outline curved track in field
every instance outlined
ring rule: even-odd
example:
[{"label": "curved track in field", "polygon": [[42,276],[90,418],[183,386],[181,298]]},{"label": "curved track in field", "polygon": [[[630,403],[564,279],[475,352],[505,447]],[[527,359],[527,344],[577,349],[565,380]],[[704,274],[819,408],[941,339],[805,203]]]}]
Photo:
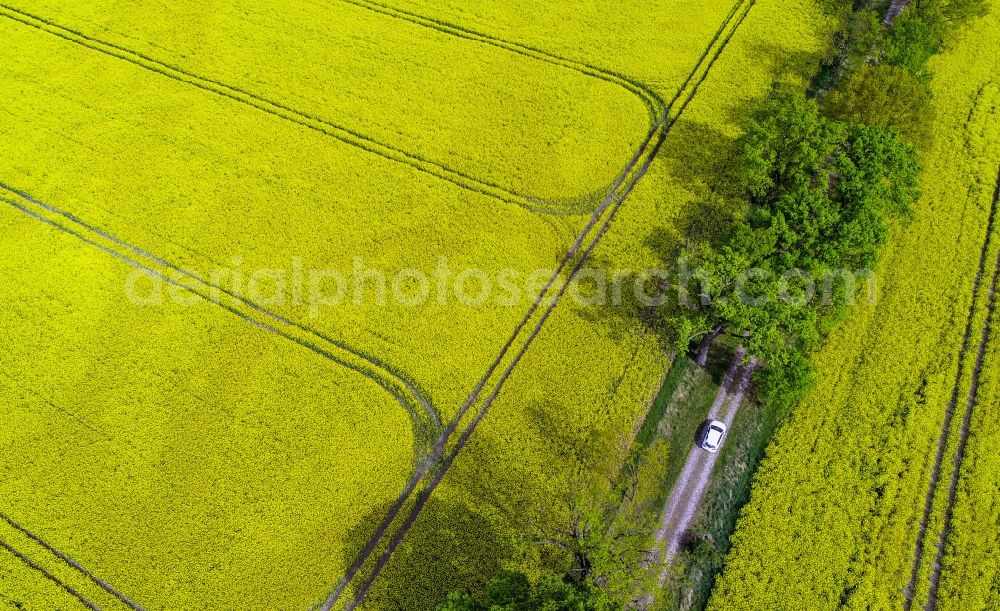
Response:
[{"label": "curved track in field", "polygon": [[665,100],[645,83],[622,74],[591,64],[567,58],[536,47],[482,33],[463,26],[391,6],[371,0],[338,0],[344,3],[370,10],[377,13],[406,21],[450,35],[497,47],[533,59],[576,71],[586,76],[597,78],[621,87],[641,99],[649,112],[651,125],[657,122],[666,104]]},{"label": "curved track in field", "polygon": [[[470,191],[520,206],[534,212],[553,214],[565,214],[565,202],[551,202],[509,189],[488,180],[476,177],[443,163],[368,136],[351,128],[254,93],[244,88],[204,76],[182,67],[150,56],[121,45],[97,38],[49,19],[0,2],[0,16],[7,19],[188,85],[259,110],[276,118],[291,122],[388,160],[404,164]],[[574,70],[583,74],[619,85],[630,93],[639,97],[648,108],[657,104],[657,97],[646,88],[615,74],[497,39],[440,26],[433,28],[453,35],[506,49],[521,55]],[[364,3],[344,0],[350,4],[373,10]],[[380,8],[379,13],[398,18]],[[570,205],[580,203],[571,199]]]},{"label": "curved track in field", "polygon": [[[357,589],[346,609],[353,610],[363,602],[371,586],[417,519],[427,501],[488,412],[492,404],[561,299],[572,280],[579,272],[610,227],[622,204],[650,167],[668,135],[755,4],[757,0],[738,0],[680,88],[631,160],[625,171],[609,192],[518,326],[435,445],[434,454],[422,465],[417,477],[396,501],[363,548],[353,564],[325,601],[323,609],[328,610],[341,601],[347,589],[375,551],[385,540],[391,527],[413,495],[423,479],[430,477],[368,576]],[[563,272],[575,258],[575,264],[508,365],[497,379],[492,390],[468,424],[461,432],[451,451],[445,454],[450,439],[456,433],[461,422],[478,400],[522,333],[558,282]],[[593,239],[584,247],[585,242],[593,232]],[[681,106],[672,112],[679,101]]]},{"label": "curved track in field", "polygon": [[[973,286],[973,298],[969,310],[961,347],[958,356],[958,368],[952,394],[946,408],[918,532],[910,578],[904,592],[904,611],[910,611],[917,592],[917,584],[925,550],[928,526],[941,482],[945,456],[951,435],[951,430],[965,373],[966,361],[971,345],[975,316],[979,306],[980,287],[985,275],[992,243],[1000,197],[1000,171],[998,175],[977,272]],[[996,305],[996,295],[1000,281],[1000,255],[998,255],[987,297],[988,315],[977,347],[976,358],[973,364],[972,379],[966,402],[958,441],[953,460],[953,470],[949,484],[944,526],[937,536],[935,557],[931,566],[929,595],[926,609],[933,610],[936,606],[936,598],[951,520],[972,416],[974,412],[980,376]]]},{"label": "curved track in field", "polygon": [[207,281],[203,278],[104,231],[69,213],[35,199],[27,193],[0,182],[0,190],[15,196],[21,201],[0,194],[0,201],[39,221],[71,235],[140,270],[165,282],[189,291],[239,317],[250,324],[295,343],[374,382],[393,397],[410,416],[413,424],[415,462],[419,463],[431,450],[432,443],[442,428],[438,413],[412,380],[400,371],[375,357],[310,327],[290,320],[265,308],[242,296]]},{"label": "curved track in field", "polygon": [[[438,412],[409,377],[374,357],[309,327],[289,320],[221,287],[212,284],[193,274],[89,224],[75,216],[32,198],[29,194],[0,182],[0,190],[17,198],[0,194],[0,202],[11,206],[29,217],[70,235],[111,256],[166,283],[182,288],[220,307],[256,327],[299,345],[330,361],[368,378],[392,396],[410,416],[414,434],[414,473],[408,481],[407,486],[420,476],[421,465],[426,464],[434,439],[439,436],[442,426]],[[8,551],[86,604],[90,602],[9,546]],[[64,556],[38,538],[38,542],[65,560]],[[18,529],[22,529],[0,513],[0,517]],[[226,302],[219,298],[224,294]]]}]

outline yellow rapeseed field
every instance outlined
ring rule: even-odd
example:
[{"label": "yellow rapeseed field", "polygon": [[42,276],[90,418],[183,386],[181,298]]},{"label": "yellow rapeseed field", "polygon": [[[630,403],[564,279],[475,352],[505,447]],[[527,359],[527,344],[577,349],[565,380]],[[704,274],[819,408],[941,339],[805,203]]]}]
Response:
[{"label": "yellow rapeseed field", "polygon": [[[0,4],[0,151],[0,221],[3,249],[0,317],[5,343],[0,362],[0,515],[0,536],[42,569],[29,571],[15,552],[0,550],[0,599],[46,609],[80,601],[69,590],[106,608],[124,604],[15,526],[34,533],[143,606],[154,608],[306,608],[323,600],[516,327],[530,304],[531,289],[509,303],[440,297],[435,285],[419,303],[403,303],[423,288],[403,268],[434,278],[440,270],[476,270],[468,284],[510,269],[524,285],[537,269],[549,277],[657,117],[679,90],[670,133],[657,162],[630,197],[591,260],[594,268],[639,268],[661,264],[731,146],[747,104],[787,71],[795,78],[811,73],[833,22],[811,3],[774,0],[640,2],[617,11],[600,2],[540,5],[345,1],[105,2],[2,0]],[[513,521],[565,491],[567,477],[579,469],[615,470],[669,362],[638,319],[607,308],[561,303],[373,592],[368,608],[429,608],[451,587],[481,584],[511,555],[530,573],[546,563]],[[338,294],[333,271],[349,277],[360,269],[376,274]],[[377,273],[390,277],[380,295]]]},{"label": "yellow rapeseed field", "polygon": [[[131,268],[126,263],[48,224],[26,221],[21,211],[3,203],[0,210],[4,256],[0,323],[7,346],[0,358],[0,402],[4,410],[1,432],[0,511],[136,600],[171,608],[239,608],[263,597],[278,607],[306,607],[347,559],[343,532],[359,522],[359,512],[389,500],[407,478],[413,462],[413,439],[407,411],[372,381],[294,343],[257,328],[205,301],[191,307],[142,308],[129,302],[121,289]],[[13,600],[26,600],[16,581],[3,580],[0,591]],[[50,606],[28,596],[35,609]],[[2,566],[18,564],[4,554]],[[74,573],[64,565],[54,573]]]}]

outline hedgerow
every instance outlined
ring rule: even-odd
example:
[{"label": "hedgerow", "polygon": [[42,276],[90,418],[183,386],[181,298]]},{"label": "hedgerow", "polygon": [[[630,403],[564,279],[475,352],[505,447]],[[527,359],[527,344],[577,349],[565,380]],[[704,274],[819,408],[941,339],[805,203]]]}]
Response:
[{"label": "hedgerow", "polygon": [[[453,589],[468,588],[475,594],[501,569],[518,569],[533,578],[544,572],[568,570],[569,559],[552,546],[541,545],[531,534],[540,520],[551,530],[567,524],[562,500],[569,491],[587,485],[600,490],[609,474],[616,475],[668,364],[661,347],[630,306],[577,307],[562,302],[433,497],[439,500],[426,508],[368,596],[368,605],[375,609],[399,607],[409,600],[415,606],[438,604]],[[662,265],[662,243],[653,243],[654,236],[676,244],[695,205],[717,173],[715,164],[726,156],[750,101],[768,92],[776,66],[787,62],[804,74],[811,68],[830,23],[813,8],[797,3],[757,3],[667,139],[660,158],[627,201],[591,260],[601,269]],[[762,45],[777,41],[773,56],[762,59],[757,52]]]},{"label": "hedgerow", "polygon": [[[957,358],[972,297],[972,284],[985,234],[997,164],[1000,138],[982,90],[999,68],[995,55],[983,50],[1000,40],[997,18],[993,14],[955,38],[930,63],[935,114],[934,144],[922,150],[925,168],[920,180],[924,195],[915,207],[913,223],[896,231],[885,253],[877,304],[858,303],[816,356],[817,375],[815,388],[776,435],[755,478],[750,502],[741,514],[725,568],[709,605],[709,609],[900,608],[910,576],[915,543],[945,408],[953,392],[958,366]],[[988,585],[962,600],[985,599]],[[944,577],[939,605],[957,608],[962,604],[944,600]],[[976,314],[972,336],[983,326],[983,311]],[[926,561],[917,586],[926,593]],[[964,586],[952,580],[952,595]],[[995,366],[983,374],[995,376]],[[968,388],[967,375],[959,389]],[[926,546],[933,549],[933,533]],[[932,520],[929,533],[939,526]]]},{"label": "hedgerow", "polygon": [[[25,372],[7,387],[20,433],[5,439],[4,455],[25,478],[4,481],[12,509],[141,601],[153,605],[238,607],[248,599],[292,607],[332,586],[409,471],[409,428],[397,405],[373,384],[343,371],[334,372],[207,304],[192,312],[169,306],[144,315],[108,295],[124,282],[120,270],[56,240],[23,241],[24,217],[11,218],[8,250],[33,263],[13,285],[25,290],[4,301],[14,322],[39,301],[55,309],[47,323],[55,340],[8,364]],[[287,267],[294,256],[306,268],[350,270],[357,253],[386,270],[411,266],[431,272],[443,253],[454,268],[550,268],[582,222],[570,217],[547,218],[371,154],[249,104],[5,18],[0,26],[12,63],[4,65],[0,123],[7,162],[2,180],[184,267],[204,272],[239,257],[245,270]],[[301,20],[279,22],[281,11],[240,14],[235,4],[219,9],[228,30],[190,4],[175,8],[193,21],[148,17],[146,3],[108,12],[102,5],[34,4],[28,8],[98,38],[238,87],[315,117],[348,116],[429,158],[449,157],[500,180],[515,176],[536,195],[573,198],[601,189],[625,159],[632,133],[649,119],[643,102],[614,83],[508,56],[494,47],[448,57],[459,41],[406,24],[377,29],[391,41],[436,53],[389,75],[409,88],[386,102],[394,90],[356,61],[346,68],[358,84],[354,92],[317,85],[337,41],[357,41],[358,20],[383,22],[380,16],[324,21],[299,4]],[[508,563],[535,575],[566,560],[520,535],[524,511],[547,506],[575,472],[616,472],[624,458],[619,441],[632,435],[668,363],[660,347],[631,312],[562,305],[391,568],[419,557],[421,571],[385,583],[399,592],[376,592],[371,608],[397,600],[428,609],[452,586],[477,586]],[[657,234],[674,242],[707,181],[697,171],[726,156],[747,102],[768,90],[776,67],[789,62],[804,73],[831,24],[812,7],[795,2],[761,0],[733,39],[594,259],[603,265],[644,266],[658,264]],[[523,311],[432,302],[421,308],[366,303],[332,308],[313,320],[306,306],[274,305],[275,310],[378,357],[420,383],[446,420],[452,414]],[[690,2],[615,8],[596,3],[549,6],[554,20],[522,35],[537,44],[548,35],[559,53],[583,62],[609,66],[669,97],[700,55],[730,5]],[[436,84],[456,88],[454,133],[442,138]],[[66,261],[51,304],[33,291],[53,258]],[[496,3],[476,5],[480,29],[519,39],[503,16],[488,24]],[[570,122],[566,131],[514,120],[551,102],[551,123]],[[95,431],[52,410],[62,405],[82,405]],[[257,51],[248,75],[246,53],[230,53],[241,36]],[[509,131],[529,142],[510,153]],[[467,80],[446,83],[440,74],[470,75]],[[621,36],[605,37],[612,17]],[[106,318],[82,320],[84,311],[101,312]],[[43,484],[60,482],[58,498]],[[506,77],[484,84],[482,73]],[[602,159],[597,170],[579,159]],[[579,27],[551,27],[568,18]],[[11,324],[25,334],[37,327]]]}]

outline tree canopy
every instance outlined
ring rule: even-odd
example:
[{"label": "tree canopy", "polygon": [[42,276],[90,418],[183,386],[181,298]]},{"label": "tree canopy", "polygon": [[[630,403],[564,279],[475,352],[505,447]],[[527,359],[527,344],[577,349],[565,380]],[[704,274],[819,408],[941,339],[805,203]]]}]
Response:
[{"label": "tree canopy", "polygon": [[[893,130],[885,126],[844,123],[823,117],[816,102],[790,88],[778,88],[751,113],[739,143],[739,167],[748,208],[746,218],[715,243],[690,244],[681,256],[682,277],[679,282],[677,327],[679,347],[699,338],[713,339],[721,333],[739,336],[749,352],[776,365],[789,362],[794,352],[813,346],[823,333],[823,319],[841,311],[833,296],[847,297],[854,285],[835,284],[830,272],[872,269],[888,237],[892,220],[908,217],[917,194],[918,159],[915,151]],[[816,293],[826,290],[823,300]]]},{"label": "tree canopy", "polygon": [[929,141],[934,114],[930,96],[924,84],[906,67],[887,64],[867,64],[857,69],[839,88],[828,95],[825,101],[825,111],[836,119],[874,126],[883,126],[892,128],[914,143],[923,144]]},{"label": "tree canopy", "polygon": [[437,611],[620,611],[623,607],[609,599],[606,593],[589,582],[571,584],[553,575],[544,576],[533,584],[523,573],[506,571],[488,582],[484,594],[477,598],[465,591],[452,592],[444,603],[437,607]]}]

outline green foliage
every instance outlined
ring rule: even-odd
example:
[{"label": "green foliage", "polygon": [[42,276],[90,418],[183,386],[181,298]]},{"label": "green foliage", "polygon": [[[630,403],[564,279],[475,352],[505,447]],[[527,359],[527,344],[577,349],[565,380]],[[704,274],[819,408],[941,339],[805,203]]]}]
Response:
[{"label": "green foliage", "polygon": [[646,589],[655,575],[646,569],[649,557],[650,541],[662,504],[660,481],[666,458],[666,444],[661,442],[652,444],[640,461],[626,463],[622,473],[604,482],[590,474],[580,473],[568,484],[562,497],[534,525],[534,537],[537,542],[555,550],[562,560],[566,580],[578,585],[590,583],[598,584],[609,595],[621,600],[628,600],[634,592]]},{"label": "green foliage", "polygon": [[799,93],[783,89],[759,108],[742,140],[743,164],[752,180],[750,191],[754,205],[749,221],[752,228],[774,238],[774,252],[764,254],[786,268],[798,267],[811,270],[820,266],[857,269],[873,266],[878,252],[886,241],[890,218],[909,214],[911,202],[916,198],[918,163],[915,151],[904,144],[894,132],[885,128],[838,124],[820,116],[816,104]]},{"label": "green foliage", "polygon": [[802,354],[797,352],[790,354],[788,359],[780,369],[772,367],[760,369],[755,375],[754,386],[761,400],[778,414],[786,414],[805,397],[815,384],[815,366]]},{"label": "green foliage", "polygon": [[883,64],[861,66],[840,88],[829,94],[825,100],[824,111],[834,118],[868,125],[880,125],[892,128],[899,132],[911,142],[924,145],[929,142],[934,118],[934,111],[929,92],[923,83],[905,67]]},{"label": "green foliage", "polygon": [[[789,349],[800,342],[811,343],[813,311],[796,303],[794,299],[778,299],[779,295],[792,287],[783,287],[781,277],[773,272],[761,255],[770,254],[771,250],[764,253],[744,250],[749,245],[745,242],[737,246],[726,245],[716,249],[704,244],[698,251],[686,251],[681,258],[681,266],[697,267],[697,271],[685,285],[690,289],[682,291],[683,299],[678,305],[678,328],[686,330],[691,336],[679,336],[679,341],[684,343],[721,327],[726,334],[740,337],[750,353],[777,364],[785,361]],[[759,238],[761,233],[743,231],[739,235]]]},{"label": "green foliage", "polygon": [[821,320],[838,315],[846,297],[841,286],[840,300],[814,302],[816,278],[825,278],[829,270],[859,270],[873,268],[888,237],[891,220],[908,216],[917,194],[918,155],[893,130],[883,127],[839,123],[822,116],[816,103],[793,89],[782,86],[753,110],[739,143],[741,153],[738,165],[751,206],[746,222],[736,224],[719,245],[701,244],[685,251],[680,258],[681,269],[697,270],[680,282],[677,323],[679,347],[698,337],[720,331],[741,337],[749,351],[777,367],[794,360],[792,353],[814,346],[828,327]]},{"label": "green foliage", "polygon": [[[73,552],[102,576],[124,575],[124,586],[152,607],[238,606],[232,596],[250,596],[266,605],[304,608],[330,587],[361,541],[347,531],[371,529],[405,480],[411,459],[407,415],[366,378],[300,364],[310,358],[246,339],[259,332],[214,311],[202,317],[174,310],[150,319],[126,316],[111,300],[76,301],[97,291],[91,280],[114,273],[90,260],[71,266],[62,247],[43,240],[29,247],[15,238],[7,249],[75,275],[67,287],[43,288],[53,305],[97,315],[92,320],[56,319],[37,335],[95,349],[94,336],[117,340],[89,357],[67,358],[61,346],[31,346],[38,369],[3,388],[10,439],[4,458],[25,463],[3,491],[40,528],[76,533]],[[706,61],[691,82],[704,85],[671,134],[663,155],[723,150],[705,131],[729,144],[744,103],[765,91],[776,68],[808,63],[826,28],[811,6],[788,0],[756,6],[717,62],[708,42],[732,5],[703,1],[633,2],[609,10],[605,2],[542,3],[528,11],[536,27],[524,28],[524,14],[500,3],[407,2],[416,11],[559,52],[569,59],[555,63],[347,4],[318,16],[311,2],[227,2],[222,7],[183,2],[166,11],[139,1],[124,11],[103,11],[102,2],[10,2],[76,29],[347,127],[416,154],[533,194],[577,199],[617,174],[645,131],[646,110],[617,84],[593,78],[594,66],[617,67],[636,83],[653,82],[664,98],[672,95],[704,52]],[[306,268],[349,270],[354,255],[386,270],[412,266],[430,272],[442,254],[467,267],[533,270],[552,265],[584,221],[576,216],[544,217],[416,171],[311,128],[7,19],[4,26],[4,179],[173,261],[203,272],[239,254],[249,269],[286,268],[293,254]],[[407,542],[418,552],[469,549],[467,572],[487,576],[507,542],[518,539],[518,508],[559,492],[551,482],[579,451],[599,454],[607,440],[632,429],[666,363],[654,340],[640,337],[615,314],[560,306],[443,485],[440,496],[462,497],[497,530],[496,538],[482,539],[430,503]],[[311,322],[331,337],[364,348],[412,375],[442,410],[455,409],[524,311],[520,308],[430,306],[426,308],[342,308]],[[662,212],[661,187],[680,208],[697,190],[691,183],[655,169],[628,202],[629,225],[616,224],[598,253],[622,264],[656,264],[640,242]],[[6,299],[5,322],[35,311],[38,293]],[[76,476],[82,488],[60,486],[58,503],[45,498],[50,482]],[[133,393],[125,396],[82,384],[80,372]],[[429,523],[453,536],[415,539],[415,532]],[[402,608],[428,608],[436,596],[406,598]],[[44,264],[10,285],[34,287]],[[26,405],[22,393],[34,387],[52,392]],[[302,322],[309,313],[289,306],[281,315]],[[532,574],[541,562],[528,551],[522,560]],[[136,532],[126,509],[138,512],[143,530]],[[216,404],[220,378],[232,393]],[[176,516],[176,507],[188,507],[197,520]],[[151,559],[180,556],[166,568]],[[92,400],[77,404],[74,398],[91,390]],[[286,427],[304,429],[289,442]],[[72,420],[54,408],[73,407]],[[94,430],[112,431],[107,444]],[[80,472],[64,470],[70,456]]]},{"label": "green foliage", "polygon": [[[928,489],[928,474],[945,411],[956,386],[958,360],[1000,162],[999,92],[994,81],[1000,67],[1000,56],[982,52],[1000,42],[1000,20],[981,21],[949,51],[934,60],[935,146],[923,155],[922,197],[914,206],[913,221],[895,231],[879,276],[878,303],[860,303],[812,356],[816,365],[814,389],[795,408],[774,438],[756,475],[750,502],[742,510],[725,565],[708,608],[713,611],[828,609],[900,609],[914,559],[914,545]],[[977,409],[973,424],[981,437],[971,440],[958,489],[954,528],[948,541],[937,608],[958,611],[997,610],[999,543],[994,526],[999,517],[996,409]],[[984,367],[979,408],[997,404],[996,324]],[[924,607],[929,566],[937,553],[936,538],[941,522],[931,522],[913,609]],[[974,359],[974,347],[966,357],[964,380],[958,385],[959,410],[963,409]],[[973,347],[982,336],[985,312],[979,311],[973,321],[970,335]],[[938,497],[945,497],[952,468],[950,448]],[[995,236],[985,258],[991,271],[998,251]],[[978,293],[981,311],[988,291],[989,271]]]},{"label": "green foliage", "polygon": [[610,600],[605,593],[590,582],[576,584],[567,582],[554,575],[545,575],[533,585],[523,573],[505,571],[487,583],[485,594],[479,598],[474,597],[464,590],[451,593],[446,602],[437,607],[437,611],[616,611],[624,608]]},{"label": "green foliage", "polygon": [[821,117],[816,103],[792,87],[778,87],[769,97],[757,104],[744,126],[744,133],[739,142],[739,168],[747,190],[751,196],[759,201],[772,201],[785,192],[810,185],[815,173],[821,169],[834,152],[842,136],[841,127]]},{"label": "green foliage", "polygon": [[961,24],[977,18],[985,17],[991,11],[991,5],[989,0],[930,0],[925,4],[940,6],[941,13],[953,24]]},{"label": "green foliage", "polygon": [[816,95],[834,88],[844,75],[850,75],[859,65],[863,65],[884,36],[884,28],[882,24],[882,16],[876,11],[864,9],[850,12],[843,16],[841,24],[833,36],[831,46],[819,70],[810,83],[809,91],[810,95]]},{"label": "green foliage", "polygon": [[881,62],[891,65],[905,68],[912,74],[926,79],[926,62],[939,51],[947,32],[947,24],[945,18],[937,4],[931,3],[918,9],[905,10],[895,21],[892,28],[888,30],[881,45]]}]

